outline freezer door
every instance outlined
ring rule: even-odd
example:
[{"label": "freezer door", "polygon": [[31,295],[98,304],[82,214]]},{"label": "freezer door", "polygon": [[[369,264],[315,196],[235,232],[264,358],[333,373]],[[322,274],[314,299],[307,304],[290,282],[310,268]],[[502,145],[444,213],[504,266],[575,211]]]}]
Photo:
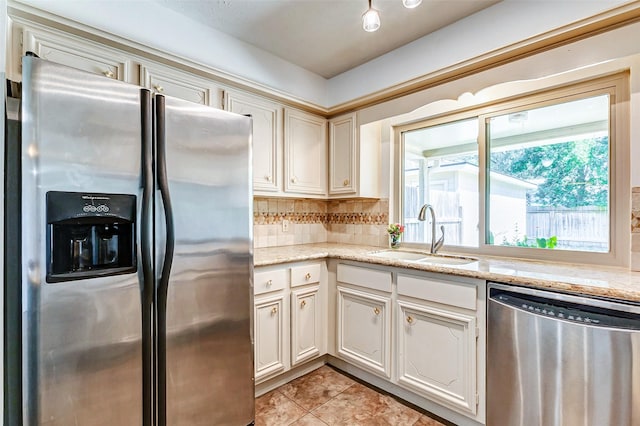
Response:
[{"label": "freezer door", "polygon": [[[46,193],[52,191],[128,194],[140,199],[141,129],[140,89],[134,87],[34,58],[23,58],[22,149],[22,239],[23,379],[23,412],[25,425],[142,425],[142,371],[140,286],[137,272],[61,282],[47,282]],[[82,247],[89,257],[92,252],[86,244]]]},{"label": "freezer door", "polygon": [[[158,125],[165,129],[164,142],[159,129],[157,152],[158,181],[162,185],[165,162],[167,191],[156,198],[158,236],[168,234],[171,241],[157,239],[157,274],[167,273],[170,266],[166,289],[162,289],[162,276],[158,277],[159,370],[166,361],[166,371],[159,371],[158,405],[159,425],[184,426],[224,425],[237,426],[250,424],[254,418],[253,355],[251,337],[252,203],[250,166],[251,122],[249,118],[167,97],[156,96],[156,103],[165,102],[164,117],[159,107]],[[166,229],[167,196],[171,197],[170,229]],[[172,250],[173,254],[171,265],[165,260]],[[161,358],[166,347],[166,360]],[[166,302],[166,313],[161,309]]]}]

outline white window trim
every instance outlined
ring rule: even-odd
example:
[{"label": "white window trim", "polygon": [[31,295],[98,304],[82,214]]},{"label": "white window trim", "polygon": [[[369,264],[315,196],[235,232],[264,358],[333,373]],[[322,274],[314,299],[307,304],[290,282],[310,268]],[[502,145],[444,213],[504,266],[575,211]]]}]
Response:
[{"label": "white window trim", "polygon": [[[483,102],[475,105],[444,110],[420,120],[413,119],[410,123],[400,123],[392,127],[393,153],[392,158],[394,170],[391,197],[393,201],[392,219],[397,222],[402,220],[403,192],[403,154],[402,133],[408,131],[475,117],[479,119],[479,198],[480,246],[476,248],[445,245],[443,250],[469,254],[516,257],[525,259],[575,263],[588,263],[618,266],[629,266],[630,256],[630,223],[631,201],[630,166],[630,90],[628,70],[619,70],[585,79],[582,73],[576,73],[573,81],[569,73],[535,81],[533,91],[531,81],[506,83],[486,91]],[[485,128],[486,118],[519,109],[527,109],[571,99],[587,97],[590,92],[597,94],[608,93],[611,97],[610,128],[610,224],[610,251],[606,253],[507,247],[485,244],[486,226],[486,141]],[[429,242],[421,243],[402,243],[407,247],[424,248]],[[429,105],[420,109],[429,110]]]}]

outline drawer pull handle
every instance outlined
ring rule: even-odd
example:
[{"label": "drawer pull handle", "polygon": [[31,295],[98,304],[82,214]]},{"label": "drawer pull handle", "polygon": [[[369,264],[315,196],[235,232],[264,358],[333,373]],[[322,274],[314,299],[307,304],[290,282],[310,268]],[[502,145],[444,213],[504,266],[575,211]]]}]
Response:
[{"label": "drawer pull handle", "polygon": [[271,176],[266,175],[264,178],[267,182],[271,182],[272,180]]},{"label": "drawer pull handle", "polygon": [[379,315],[381,311],[380,310],[378,307],[375,307],[374,310],[375,315]]},{"label": "drawer pull handle", "polygon": [[349,185],[349,179],[345,179],[343,182],[343,186],[345,186],[345,187]]},{"label": "drawer pull handle", "polygon": [[278,312],[278,308],[277,307],[273,307],[271,311],[272,314],[276,314]]},{"label": "drawer pull handle", "polygon": [[309,273],[308,272],[305,276],[305,280],[307,280],[307,281],[311,279],[311,274]]},{"label": "drawer pull handle", "polygon": [[297,184],[297,179],[294,175],[291,179],[291,183],[295,184],[296,182]]},{"label": "drawer pull handle", "polygon": [[301,308],[304,308],[306,305],[306,301],[304,300],[302,300],[300,304]]},{"label": "drawer pull handle", "polygon": [[104,75],[109,78],[113,78],[114,77],[114,73],[110,70],[107,70],[103,72],[103,76]]},{"label": "drawer pull handle", "polygon": [[268,287],[271,287],[273,283],[272,284],[272,280],[268,280],[266,283],[267,288]]},{"label": "drawer pull handle", "polygon": [[155,85],[154,88],[157,92],[161,93],[164,92],[164,88],[160,85]]},{"label": "drawer pull handle", "polygon": [[414,320],[411,316],[407,316],[406,321],[410,324],[411,324],[415,321]]}]

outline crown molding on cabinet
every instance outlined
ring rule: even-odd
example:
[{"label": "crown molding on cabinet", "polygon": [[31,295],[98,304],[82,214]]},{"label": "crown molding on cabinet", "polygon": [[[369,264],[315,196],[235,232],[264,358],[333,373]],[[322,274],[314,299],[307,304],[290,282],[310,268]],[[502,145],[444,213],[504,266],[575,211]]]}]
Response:
[{"label": "crown molding on cabinet", "polygon": [[95,29],[79,23],[21,3],[9,2],[8,16],[14,20],[56,29],[148,59],[210,79],[233,88],[241,89],[326,118],[331,118],[424,90],[524,58],[622,27],[640,21],[640,0],[634,0],[598,14],[469,59],[450,66],[340,104],[328,107],[318,105],[261,84],[197,62],[193,60],[166,53],[161,51],[107,32]]},{"label": "crown molding on cabinet", "polygon": [[175,54],[170,54],[154,48],[124,38],[112,33],[94,28],[60,16],[25,4],[9,1],[8,16],[13,21],[47,29],[54,29],[132,54],[138,57],[154,61],[204,78],[213,80],[230,88],[241,89],[314,114],[325,116],[329,113],[328,108],[313,103],[284,92],[253,81]]}]

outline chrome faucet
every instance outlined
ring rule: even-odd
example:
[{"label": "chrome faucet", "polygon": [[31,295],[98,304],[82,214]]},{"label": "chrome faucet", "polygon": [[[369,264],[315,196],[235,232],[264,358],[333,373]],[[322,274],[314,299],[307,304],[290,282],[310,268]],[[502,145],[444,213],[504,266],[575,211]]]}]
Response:
[{"label": "chrome faucet", "polygon": [[418,216],[418,220],[425,221],[426,217],[426,211],[429,210],[431,217],[431,237],[432,239],[431,244],[430,253],[435,254],[441,248],[444,243],[444,226],[440,227],[442,235],[436,242],[436,225],[435,212],[433,208],[430,204],[424,204],[421,208]]}]

